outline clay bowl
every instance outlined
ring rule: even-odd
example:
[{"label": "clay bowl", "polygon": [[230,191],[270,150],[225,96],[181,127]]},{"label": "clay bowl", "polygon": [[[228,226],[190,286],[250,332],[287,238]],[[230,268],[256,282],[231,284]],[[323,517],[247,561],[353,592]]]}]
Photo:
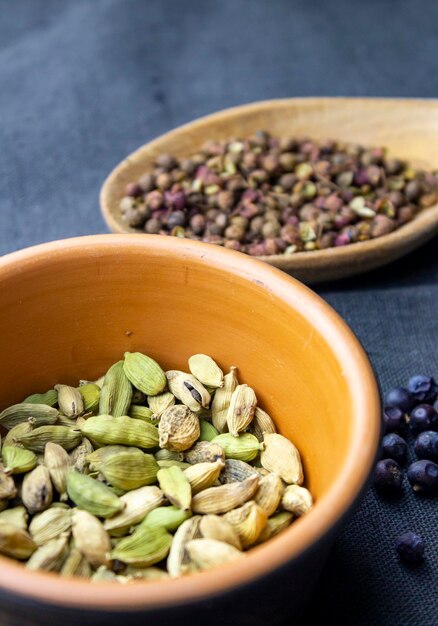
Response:
[{"label": "clay bowl", "polygon": [[[386,146],[394,157],[407,159],[415,166],[430,169],[438,169],[438,101],[389,99],[318,98],[268,100],[232,108],[204,117],[173,130],[146,144],[131,154],[114,169],[103,184],[100,196],[101,207],[105,221],[112,232],[136,232],[123,221],[119,208],[119,203],[127,183],[132,182],[151,167],[155,157],[164,151],[181,157],[196,152],[206,139],[222,140],[232,137],[246,137],[258,129],[266,129],[276,136],[306,135],[316,139],[334,138],[371,146]],[[306,253],[297,253],[291,256],[277,255],[260,258],[305,282],[316,283],[355,275],[390,263],[418,247],[438,233],[438,204],[422,212],[411,222],[392,233],[380,238],[348,246]]]},{"label": "clay bowl", "polygon": [[[0,387],[1,409],[36,391],[45,390],[60,381],[75,385],[79,378],[95,379],[127,351],[141,350],[157,359],[165,368],[187,368],[187,358],[198,351],[213,355],[224,368],[238,364],[240,381],[252,384],[261,404],[274,417],[281,432],[293,440],[302,453],[307,483],[317,501],[312,511],[270,542],[253,549],[246,560],[208,572],[175,580],[119,585],[61,578],[55,574],[34,572],[7,558],[0,556],[0,623],[29,625],[59,623],[64,626],[92,624],[165,624],[239,624],[255,614],[263,622],[276,623],[272,616],[296,615],[316,579],[335,535],[364,487],[374,461],[380,433],[380,412],[377,386],[368,359],[354,335],[334,311],[308,288],[273,267],[236,252],[192,241],[145,235],[100,235],[55,242],[13,253],[0,259]],[[262,595],[266,602],[254,601]]]}]

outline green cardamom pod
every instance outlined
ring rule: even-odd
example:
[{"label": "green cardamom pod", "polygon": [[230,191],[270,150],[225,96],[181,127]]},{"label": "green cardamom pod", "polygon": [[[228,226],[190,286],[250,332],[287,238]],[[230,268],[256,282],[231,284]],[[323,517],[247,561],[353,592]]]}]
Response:
[{"label": "green cardamom pod", "polygon": [[223,433],[227,431],[227,415],[233,393],[238,385],[238,382],[236,374],[236,367],[232,366],[229,373],[224,376],[224,384],[222,388],[218,389],[214,395],[211,405],[212,419],[212,423],[219,433]]},{"label": "green cardamom pod", "polygon": [[127,491],[151,484],[156,481],[157,474],[159,467],[153,455],[144,453],[140,450],[136,448],[129,448],[129,449],[116,455],[110,457],[97,464],[97,469],[104,477],[108,483],[117,488]]},{"label": "green cardamom pod", "polygon": [[200,435],[198,439],[200,441],[210,441],[216,437],[219,433],[213,425],[209,421],[202,419],[199,420],[200,426]]},{"label": "green cardamom pod", "polygon": [[86,461],[90,466],[90,468],[95,469],[106,459],[117,455],[121,452],[124,452],[130,449],[128,446],[114,445],[107,445],[109,446],[104,446],[90,452],[86,457]]},{"label": "green cardamom pod", "polygon": [[34,421],[33,418],[29,418],[29,420],[25,422],[20,423],[15,426],[8,431],[5,438],[3,442],[3,447],[9,446],[13,446],[23,448],[22,444],[18,443],[17,439],[21,436],[30,432],[33,430],[33,425]]},{"label": "green cardamom pod", "polygon": [[128,564],[135,565],[141,567],[147,567],[156,563],[164,559],[168,554],[172,541],[172,535],[162,528],[155,528],[143,527],[138,529],[130,536],[122,539],[115,548],[111,551],[111,559],[116,559]]},{"label": "green cardamom pod", "polygon": [[173,466],[172,467],[160,469],[157,474],[157,480],[162,491],[169,501],[174,505],[185,511],[189,510],[192,496],[190,483],[187,477],[179,467]]},{"label": "green cardamom pod", "polygon": [[157,461],[168,460],[170,460],[182,462],[184,459],[184,454],[181,452],[174,451],[165,449],[160,449],[155,453],[155,457]]},{"label": "green cardamom pod", "polygon": [[203,385],[214,388],[219,388],[223,386],[223,382],[224,376],[222,371],[211,357],[203,354],[197,354],[190,357],[188,362],[190,371],[195,378],[200,381]]},{"label": "green cardamom pod", "polygon": [[5,468],[5,473],[18,474],[29,472],[37,465],[37,457],[32,451],[14,446],[4,446],[2,450],[2,457]]},{"label": "green cardamom pod", "polygon": [[77,417],[84,412],[84,405],[82,396],[76,388],[66,385],[61,384],[55,385],[55,389],[58,393],[58,405],[61,413],[67,417]]},{"label": "green cardamom pod", "polygon": [[22,403],[10,406],[0,413],[0,425],[4,426],[5,428],[10,429],[19,424],[28,420],[29,418],[33,418],[35,426],[41,426],[55,423],[58,417],[58,410],[50,406],[41,404]]},{"label": "green cardamom pod", "polygon": [[129,415],[131,418],[143,420],[144,421],[153,424],[157,423],[158,420],[154,419],[152,410],[148,407],[137,405],[131,405],[129,411]]},{"label": "green cardamom pod", "polygon": [[51,442],[56,443],[68,451],[76,447],[81,442],[82,436],[80,432],[67,426],[58,425],[41,426],[24,435],[17,437],[17,442],[21,444],[26,448],[35,452],[43,452],[47,443]]},{"label": "green cardamom pod", "polygon": [[230,433],[224,433],[214,438],[211,443],[215,443],[219,445],[223,448],[226,458],[236,459],[243,461],[251,461],[256,457],[261,448],[261,444],[255,436],[249,433],[242,433],[237,437],[236,437]]},{"label": "green cardamom pod", "polygon": [[246,384],[242,384],[237,386],[231,398],[230,404],[227,415],[227,424],[229,432],[236,437],[249,426],[254,416],[255,409],[257,404],[257,399],[254,390]]},{"label": "green cardamom pod", "polygon": [[12,508],[4,510],[0,512],[0,523],[9,523],[19,527],[27,531],[28,526],[28,522],[29,514],[24,506],[17,506]]},{"label": "green cardamom pod", "polygon": [[48,442],[45,447],[44,454],[44,465],[48,468],[53,485],[58,493],[60,494],[61,500],[66,499],[66,479],[67,473],[70,469],[71,465],[71,460],[69,455],[63,447],[53,442]]},{"label": "green cardamom pod", "polygon": [[109,565],[108,555],[111,549],[111,543],[110,538],[101,521],[97,519],[94,515],[85,510],[75,509],[72,516],[72,528],[75,545],[85,557],[92,567],[97,567],[101,565]]},{"label": "green cardamom pod", "polygon": [[79,507],[98,517],[110,517],[123,509],[123,504],[110,487],[88,476],[75,471],[69,471],[67,475],[67,492],[70,499]]},{"label": "green cardamom pod", "polygon": [[49,471],[44,465],[39,465],[34,469],[25,475],[22,483],[21,498],[24,505],[31,514],[43,511],[49,507],[52,502],[53,492]]},{"label": "green cardamom pod", "polygon": [[145,486],[131,491],[120,497],[121,502],[124,504],[124,508],[121,512],[104,521],[104,529],[110,532],[121,529],[129,530],[129,528],[142,521],[150,512],[158,507],[163,503],[164,499],[162,491],[156,486]]},{"label": "green cardamom pod", "polygon": [[192,514],[191,514],[190,510],[183,510],[180,508],[172,505],[170,506],[161,506],[156,508],[149,512],[139,526],[139,527],[162,528],[170,532],[174,532],[185,520],[190,518]]},{"label": "green cardamom pod", "polygon": [[64,532],[69,532],[71,528],[72,518],[72,510],[68,507],[53,506],[34,516],[29,526],[29,531],[36,544],[40,546],[57,537]]},{"label": "green cardamom pod", "polygon": [[134,353],[126,352],[124,356],[124,370],[127,377],[135,388],[149,396],[159,395],[164,389],[167,383],[165,374],[157,362],[151,358],[138,352]]},{"label": "green cardamom pod", "polygon": [[88,383],[88,384],[80,386],[78,390],[82,397],[85,412],[97,412],[99,408],[100,396],[101,391],[99,386],[94,383]]},{"label": "green cardamom pod", "polygon": [[18,560],[27,560],[37,548],[37,547],[33,540],[27,531],[13,524],[6,522],[0,522],[0,553]]},{"label": "green cardamom pod", "polygon": [[41,404],[53,407],[57,404],[58,400],[58,393],[54,388],[44,393],[36,393],[29,396],[23,400],[23,403],[37,404]]},{"label": "green cardamom pod", "polygon": [[77,548],[72,548],[69,553],[60,571],[61,575],[66,577],[69,576],[76,576],[89,578],[91,575],[91,568],[88,562],[85,558]]},{"label": "green cardamom pod", "polygon": [[61,567],[68,552],[68,545],[69,533],[65,533],[57,538],[51,540],[42,546],[38,547],[36,551],[31,556],[26,565],[27,568],[31,570],[58,571]]},{"label": "green cardamom pod", "polygon": [[158,446],[159,437],[157,428],[151,424],[143,421],[125,416],[114,418],[110,416],[99,415],[99,416],[89,418],[80,428],[83,434],[101,445],[111,445],[115,444],[145,448],[153,448]]},{"label": "green cardamom pod", "polygon": [[11,499],[17,495],[17,489],[13,478],[10,474],[5,472],[3,467],[4,466],[0,465],[0,501]]},{"label": "green cardamom pod", "polygon": [[166,409],[175,404],[176,398],[172,393],[166,391],[154,396],[148,396],[148,407],[152,410],[155,417],[154,419],[157,421],[161,415]]},{"label": "green cardamom pod", "polygon": [[131,402],[133,391],[132,386],[124,371],[124,361],[119,361],[112,366],[105,375],[100,397],[99,408],[99,413],[116,417],[127,415]]}]

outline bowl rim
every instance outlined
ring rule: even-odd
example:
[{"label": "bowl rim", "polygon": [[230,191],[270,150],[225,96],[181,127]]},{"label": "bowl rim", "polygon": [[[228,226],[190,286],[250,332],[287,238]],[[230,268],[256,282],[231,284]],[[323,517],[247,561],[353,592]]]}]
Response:
[{"label": "bowl rim", "polygon": [[118,610],[129,611],[155,609],[186,604],[223,594],[241,586],[247,585],[301,556],[332,530],[352,507],[366,484],[374,462],[380,438],[381,427],[379,390],[371,365],[364,350],[352,331],[330,305],[303,284],[274,267],[243,254],[206,243],[157,235],[113,235],[107,234],[72,238],[38,245],[0,257],[0,280],[31,270],[39,270],[52,261],[83,255],[94,257],[117,253],[135,255],[138,250],[148,249],[162,258],[173,256],[188,262],[192,259],[207,265],[218,267],[224,272],[256,283],[260,289],[270,292],[304,316],[311,317],[320,334],[332,347],[350,389],[353,412],[350,449],[339,475],[327,493],[305,517],[299,519],[288,529],[264,545],[253,548],[248,558],[205,572],[173,580],[139,582],[128,585],[118,585],[108,582],[90,584],[88,580],[62,578],[54,573],[34,572],[6,557],[0,557],[0,589],[33,601],[72,608],[107,611]]},{"label": "bowl rim", "polygon": [[[438,231],[438,203],[422,210],[410,221],[390,233],[377,238],[346,245],[308,252],[299,252],[289,255],[279,254],[255,257],[288,272],[297,272],[298,279],[301,272],[311,275],[309,282],[314,284],[336,279],[336,276],[318,277],[318,271],[325,265],[343,266],[351,268],[339,274],[340,278],[351,276],[383,265],[390,261],[381,262],[383,257],[390,255],[390,260],[394,261],[417,247],[417,241],[421,236],[421,242],[426,244]],[[389,104],[400,104],[406,107],[422,106],[438,114],[438,99],[416,98],[360,97],[315,97],[308,97],[278,98],[256,101],[224,108],[191,120],[171,129],[143,144],[123,158],[109,173],[102,184],[99,195],[101,213],[106,224],[113,233],[126,233],[141,234],[135,229],[126,225],[114,215],[111,205],[112,189],[119,177],[125,173],[133,163],[154,152],[163,141],[176,139],[186,133],[240,116],[244,116],[265,108],[274,108],[279,111],[302,107],[307,108],[320,105],[327,107],[348,107],[365,103],[373,108]],[[365,258],[367,262],[366,268],[356,271],[355,266],[362,263]]]}]

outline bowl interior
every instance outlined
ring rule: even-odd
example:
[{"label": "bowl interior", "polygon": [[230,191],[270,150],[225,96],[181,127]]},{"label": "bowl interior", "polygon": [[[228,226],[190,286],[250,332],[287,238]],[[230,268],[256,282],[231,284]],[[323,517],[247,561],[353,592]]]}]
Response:
[{"label": "bowl interior", "polygon": [[[290,438],[303,454],[306,482],[316,498],[316,509],[286,532],[289,544],[279,545],[278,558],[285,558],[284,551],[299,551],[351,503],[366,478],[377,446],[379,423],[376,385],[365,355],[350,331],[330,308],[305,287],[271,267],[230,251],[180,239],[170,245],[167,237],[125,236],[88,237],[47,245],[5,257],[0,263],[0,318],[2,357],[0,368],[1,409],[33,392],[46,390],[59,382],[74,384],[81,378],[93,379],[103,374],[109,365],[123,357],[124,351],[142,351],[158,360],[164,368],[187,369],[187,357],[196,352],[211,354],[225,370],[236,364],[240,381],[254,386],[260,405],[272,415],[281,433]],[[1,570],[11,562],[1,559],[0,583],[5,582]],[[313,519],[311,535],[305,526]],[[254,558],[266,547],[254,550]],[[265,555],[259,567],[267,567]],[[275,549],[270,555],[275,563]]]}]

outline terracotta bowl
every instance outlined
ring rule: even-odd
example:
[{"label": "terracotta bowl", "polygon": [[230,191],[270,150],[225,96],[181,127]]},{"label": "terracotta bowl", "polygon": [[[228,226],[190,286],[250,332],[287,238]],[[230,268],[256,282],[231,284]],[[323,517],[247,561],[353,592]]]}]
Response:
[{"label": "terracotta bowl", "polygon": [[141,350],[155,358],[166,368],[186,368],[188,356],[199,351],[213,355],[224,368],[236,363],[240,380],[254,386],[261,405],[272,414],[281,432],[295,442],[302,454],[307,482],[317,501],[314,509],[273,540],[253,550],[244,561],[178,580],[121,585],[64,579],[55,574],[31,572],[10,559],[0,556],[0,624],[43,625],[56,619],[62,626],[92,624],[171,624],[200,623],[247,624],[251,614],[272,624],[284,614],[295,616],[315,582],[334,537],[364,487],[374,461],[380,433],[379,395],[373,373],[364,351],[348,327],[329,306],[305,286],[276,269],[241,254],[204,244],[158,236],[103,235],[79,238],[42,245],[0,258],[0,393],[1,409],[32,392],[46,390],[61,381],[73,384],[80,378],[97,378],[127,350]]},{"label": "terracotta bowl", "polygon": [[[120,162],[110,174],[102,186],[100,200],[103,216],[111,232],[137,232],[124,222],[118,205],[127,184],[134,181],[151,168],[157,155],[164,152],[181,157],[194,154],[207,139],[223,140],[233,137],[245,137],[260,129],[266,129],[276,136],[308,136],[318,140],[330,138],[371,146],[386,146],[392,156],[410,161],[415,167],[436,170],[438,166],[438,100],[364,98],[294,98],[264,101],[235,107],[203,117],[173,130],[144,145]],[[317,283],[362,273],[389,263],[412,251],[438,233],[438,204],[417,214],[414,220],[386,236],[346,246],[311,252],[302,252],[291,255],[273,255],[260,258],[307,283]]]}]

